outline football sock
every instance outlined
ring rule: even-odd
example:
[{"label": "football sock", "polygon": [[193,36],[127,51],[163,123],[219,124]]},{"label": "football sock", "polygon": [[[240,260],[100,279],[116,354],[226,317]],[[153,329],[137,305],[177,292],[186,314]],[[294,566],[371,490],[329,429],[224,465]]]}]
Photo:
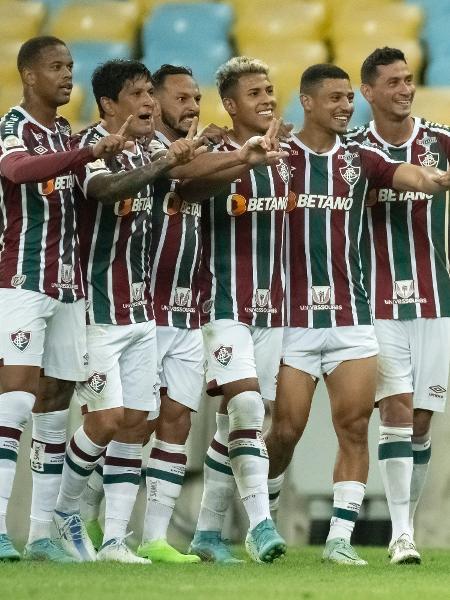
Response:
[{"label": "football sock", "polygon": [[354,481],[342,481],[334,484],[333,515],[330,522],[330,528],[327,541],[337,538],[342,538],[349,542],[355,525],[364,496],[366,486],[362,483]]}]

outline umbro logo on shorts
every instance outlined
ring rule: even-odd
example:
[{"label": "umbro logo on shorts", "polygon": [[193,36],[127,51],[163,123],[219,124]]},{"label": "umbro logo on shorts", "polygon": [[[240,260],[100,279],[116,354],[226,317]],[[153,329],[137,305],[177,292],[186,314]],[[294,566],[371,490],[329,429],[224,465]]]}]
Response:
[{"label": "umbro logo on shorts", "polygon": [[229,364],[232,358],[232,353],[233,349],[232,346],[226,347],[228,346],[220,345],[213,353],[214,358],[216,359],[218,363],[225,367]]},{"label": "umbro logo on shorts", "polygon": [[107,382],[107,378],[106,374],[95,372],[89,377],[87,382],[90,388],[97,394],[101,394],[105,387]]},{"label": "umbro logo on shorts", "polygon": [[439,385],[434,385],[436,386],[430,386],[429,389],[436,394],[441,395],[446,392],[446,388],[443,387]]},{"label": "umbro logo on shorts", "polygon": [[21,331],[23,330],[19,330],[10,334],[10,340],[14,346],[16,348],[22,352],[26,350],[31,340],[31,332]]}]

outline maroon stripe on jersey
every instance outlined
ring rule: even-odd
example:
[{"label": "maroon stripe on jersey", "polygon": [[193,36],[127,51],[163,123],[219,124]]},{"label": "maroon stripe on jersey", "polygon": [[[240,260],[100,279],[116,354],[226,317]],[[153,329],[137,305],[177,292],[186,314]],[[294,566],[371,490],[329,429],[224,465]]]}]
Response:
[{"label": "maroon stripe on jersey", "polygon": [[96,462],[103,453],[103,451],[98,455],[90,455],[85,452],[78,447],[73,438],[72,438],[70,442],[70,447],[73,453],[79,458],[87,462]]},{"label": "maroon stripe on jersey", "polygon": [[[278,312],[271,315],[271,327],[284,326],[283,302],[285,291],[283,287],[282,275],[284,243],[283,245],[284,234],[285,212],[276,211],[273,213],[274,223],[274,232],[275,238],[272,243],[274,248],[274,262],[272,278],[270,283],[271,295],[271,301],[272,307],[278,308]],[[289,193],[289,185],[287,189],[284,182],[279,177],[273,176],[275,197],[282,197]],[[276,168],[274,168],[272,173],[276,174]]]},{"label": "maroon stripe on jersey", "polygon": [[218,453],[226,457],[228,457],[228,448],[224,445],[219,442],[214,438],[213,439],[211,443],[211,448],[217,452]]},{"label": "maroon stripe on jersey", "polygon": [[142,464],[142,459],[130,459],[121,457],[109,456],[107,455],[105,458],[105,466],[107,465],[120,467],[141,468]]},{"label": "maroon stripe on jersey", "polygon": [[432,293],[433,287],[433,283],[430,259],[430,242],[426,228],[428,217],[427,218],[428,201],[418,201],[413,203],[411,216],[413,236],[415,251],[416,268],[418,275],[418,293],[420,298],[427,298],[427,304],[421,304],[421,316],[425,318],[436,318],[437,314],[434,294]]},{"label": "maroon stripe on jersey", "polygon": [[47,224],[47,228],[45,252],[45,261],[46,267],[44,275],[43,285],[44,289],[50,289],[54,283],[58,283],[59,271],[59,264],[58,260],[62,255],[60,249],[62,211],[61,198],[59,192],[55,191],[42,202],[47,202],[47,208],[49,212],[49,216]]},{"label": "maroon stripe on jersey", "polygon": [[230,432],[228,440],[231,442],[235,440],[243,438],[252,439],[256,439],[258,435],[258,433],[262,433],[258,430],[254,429],[245,429],[241,430],[235,430]]},{"label": "maroon stripe on jersey", "polygon": [[168,311],[161,310],[161,303],[165,303],[169,304],[175,275],[175,271],[177,262],[176,257],[179,253],[183,229],[183,215],[180,213],[169,216],[166,232],[166,237],[160,254],[156,276],[155,292],[154,293],[155,313],[158,325],[168,325]]},{"label": "maroon stripe on jersey", "polygon": [[22,432],[23,431],[12,428],[3,426],[0,426],[0,437],[3,437],[13,439],[20,441],[20,440]]},{"label": "maroon stripe on jersey", "polygon": [[45,452],[49,454],[59,454],[64,453],[66,448],[66,444],[65,443],[55,444],[44,442],[40,440],[37,440],[33,438],[32,441],[32,446],[35,443],[41,444],[45,444]]},{"label": "maroon stripe on jersey", "polygon": [[20,237],[23,223],[21,186],[14,185],[8,180],[2,180],[3,194],[3,201],[6,213],[5,224],[6,228],[4,232],[3,248],[0,253],[0,283],[1,287],[10,287],[12,278],[18,273],[18,261]]},{"label": "maroon stripe on jersey", "polygon": [[[130,303],[130,284],[126,261],[124,259],[126,252],[126,247],[130,238],[130,226],[128,221],[134,221],[134,216],[131,212],[129,216],[123,217],[119,227],[119,235],[116,244],[115,253],[115,257],[110,268],[112,284],[112,298],[114,298],[114,303],[119,307],[124,304]],[[115,317],[118,325],[131,324],[131,320],[129,316],[118,313]]]},{"label": "maroon stripe on jersey", "polygon": [[201,228],[202,250],[198,275],[197,282],[200,292],[199,304],[200,316],[200,320],[201,326],[209,321],[209,312],[203,312],[204,303],[210,300],[212,295],[212,274],[209,267],[209,260],[211,256],[211,245],[210,222],[212,205],[210,201],[203,203],[202,208]]},{"label": "maroon stripe on jersey", "polygon": [[392,297],[394,286],[392,275],[390,270],[389,251],[386,222],[385,211],[385,205],[380,205],[370,209],[371,213],[373,229],[373,242],[376,253],[376,265],[372,263],[372,269],[376,269],[375,276],[375,288],[377,292],[375,300],[376,307],[375,314],[381,318],[393,319],[393,306],[384,304],[384,300]]},{"label": "maroon stripe on jersey", "polygon": [[[239,272],[239,276],[236,281],[236,304],[238,308],[238,317],[240,321],[251,323],[253,319],[253,313],[239,311],[240,308],[249,307],[253,306],[253,274],[252,251],[252,213],[247,212],[240,216],[234,217],[235,235],[235,248],[239,250],[234,254],[236,262],[236,268]],[[249,174],[241,177],[242,182],[237,184],[237,193],[248,199],[253,196],[253,193]],[[216,231],[216,237],[221,232]]]},{"label": "maroon stripe on jersey", "polygon": [[187,457],[186,454],[178,453],[174,453],[162,450],[158,448],[152,448],[150,455],[150,459],[151,458],[167,462],[185,465],[187,461]]},{"label": "maroon stripe on jersey", "polygon": [[[345,255],[346,243],[345,220],[347,212],[343,210],[332,210],[330,224],[331,232],[331,248],[332,270],[333,286],[335,297],[335,305],[342,305],[342,310],[338,310],[334,311],[337,326],[346,325],[353,322],[353,318],[351,306],[350,286]],[[349,185],[340,177],[333,177],[333,196],[349,197]],[[340,160],[338,158],[339,153],[335,153],[333,157],[333,173],[339,173]]]},{"label": "maroon stripe on jersey", "polygon": [[[76,194],[77,213],[79,217],[79,224],[80,250],[80,263],[84,269],[83,285],[86,295],[86,303],[92,302],[92,298],[89,298],[89,291],[86,278],[92,239],[93,241],[96,219],[96,215],[99,204],[96,200],[85,198],[80,189],[77,189]],[[90,325],[89,312],[86,309],[86,323]],[[84,205],[82,210],[78,209],[80,204]],[[86,413],[89,411],[86,406]]]}]

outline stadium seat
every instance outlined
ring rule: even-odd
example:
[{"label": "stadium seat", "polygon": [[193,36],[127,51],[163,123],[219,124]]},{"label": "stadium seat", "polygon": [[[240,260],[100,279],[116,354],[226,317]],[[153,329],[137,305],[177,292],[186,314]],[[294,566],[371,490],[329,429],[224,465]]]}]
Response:
[{"label": "stadium seat", "polygon": [[448,54],[446,55],[444,54],[441,58],[433,60],[429,63],[425,73],[425,84],[429,86],[450,86],[450,75],[448,58]]},{"label": "stadium seat", "polygon": [[23,90],[21,85],[11,86],[0,86],[0,115],[4,114],[13,106],[19,105],[22,99]]},{"label": "stadium seat", "polygon": [[320,41],[308,41],[293,39],[281,45],[269,45],[265,39],[262,40],[249,42],[244,44],[238,48],[240,54],[262,60],[269,65],[295,61],[299,75],[306,68],[313,64],[325,62],[328,60],[328,49],[324,42]]},{"label": "stadium seat", "polygon": [[2,42],[6,40],[19,40],[22,42],[39,34],[45,18],[45,6],[40,2],[31,2],[15,0],[0,3],[0,39]]},{"label": "stadium seat", "polygon": [[106,0],[88,4],[69,4],[61,8],[51,23],[51,33],[67,42],[92,40],[97,41],[122,42],[132,43],[136,36],[139,14],[136,6],[132,3],[115,0]]},{"label": "stadium seat", "polygon": [[282,113],[283,120],[287,123],[290,123],[294,125],[293,131],[296,132],[302,127],[304,119],[304,114],[303,109],[300,103],[299,96],[299,91],[297,90],[292,92],[290,97]]},{"label": "stadium seat", "polygon": [[7,40],[0,42],[0,54],[2,58],[0,62],[0,77],[1,87],[10,86],[18,86],[20,83],[20,77],[17,68],[17,55],[21,45],[21,42],[16,40],[12,41]]},{"label": "stadium seat", "polygon": [[283,11],[275,11],[273,5],[266,9],[258,7],[255,12],[246,12],[238,14],[234,30],[235,36],[238,47],[243,46],[247,43],[264,40],[268,45],[277,43],[284,44],[293,39],[310,40],[322,40],[325,30],[325,8],[323,4],[318,2],[307,3],[298,1],[289,5],[289,10]]},{"label": "stadium seat", "polygon": [[400,3],[388,3],[373,7],[359,7],[357,11],[352,7],[340,9],[333,17],[330,34],[332,42],[348,41],[358,39],[378,38],[385,36],[398,39],[397,47],[403,39],[418,39],[423,21],[423,13],[419,6],[407,5]]},{"label": "stadium seat", "polygon": [[419,41],[415,40],[400,40],[382,36],[374,41],[370,38],[362,40],[355,40],[343,41],[335,45],[334,52],[333,62],[348,72],[351,80],[354,85],[360,83],[360,71],[362,64],[366,57],[370,54],[378,47],[391,46],[400,48],[404,53],[407,59],[408,65],[416,80],[419,80],[423,61],[422,50]]},{"label": "stadium seat", "polygon": [[[194,0],[128,0],[137,6],[140,14],[143,16],[147,15],[155,8],[163,4],[176,3],[176,4],[187,3],[192,3]],[[209,0],[195,0],[195,3],[207,1]]]},{"label": "stadium seat", "polygon": [[438,87],[434,88],[428,87],[417,87],[415,97],[413,102],[412,113],[415,116],[423,117],[434,122],[442,123],[450,125],[450,86],[446,87]]},{"label": "stadium seat", "polygon": [[177,45],[181,50],[196,47],[202,51],[213,43],[228,42],[229,33],[233,17],[232,9],[228,5],[219,3],[206,2],[197,4],[172,4],[157,6],[143,25],[142,39],[144,54],[149,54],[149,45],[154,44],[164,45],[169,42],[172,46]]},{"label": "stadium seat", "polygon": [[230,117],[224,108],[216,87],[214,86],[200,88],[202,96],[200,107],[200,128],[204,127],[211,123],[214,123],[219,126],[226,126],[230,127],[232,126]]}]

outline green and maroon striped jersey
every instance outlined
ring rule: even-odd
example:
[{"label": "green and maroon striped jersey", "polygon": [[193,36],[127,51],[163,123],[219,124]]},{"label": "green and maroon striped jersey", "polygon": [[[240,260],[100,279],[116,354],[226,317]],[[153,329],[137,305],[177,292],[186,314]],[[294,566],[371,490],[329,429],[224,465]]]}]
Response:
[{"label": "green and maroon striped jersey", "polygon": [[[277,164],[270,166],[261,165],[244,172],[221,192],[203,204],[201,221],[203,249],[200,274],[202,323],[209,320],[230,319],[261,327],[284,326],[284,292],[285,276],[283,260],[283,247],[285,212],[288,208],[291,175],[289,159],[280,159]],[[229,140],[217,146],[215,150],[223,152],[232,151],[239,147]]]},{"label": "green and maroon striped jersey", "polygon": [[[150,254],[151,278],[151,288],[156,324],[163,326],[172,326],[180,328],[198,328],[200,324],[200,316],[198,304],[198,273],[201,250],[200,219],[202,208],[201,203],[188,203],[182,200],[173,192],[176,182],[165,178],[158,178],[154,184],[154,198],[152,214],[152,240]],[[159,144],[159,149],[169,147],[170,142],[161,132],[155,132],[155,139]]]},{"label": "green and maroon striped jersey", "polygon": [[[81,264],[85,283],[87,307],[87,324],[128,324],[142,322],[153,319],[152,300],[150,290],[149,254],[151,239],[152,187],[147,185],[134,197],[108,205],[103,204],[87,196],[87,187],[90,180],[101,173],[113,173],[132,170],[150,162],[149,156],[137,142],[135,153],[126,151],[107,161],[99,160],[89,163],[77,172],[77,179],[82,192],[77,189],[77,204],[80,232]],[[97,124],[80,133],[74,138],[74,142],[82,147],[95,143],[108,133],[101,125]]]},{"label": "green and maroon striped jersey", "polygon": [[[384,319],[401,319],[450,317],[449,236],[449,192],[443,192],[432,195],[416,192],[399,192],[387,186],[376,191],[378,202],[367,210],[362,248],[363,264],[375,318]],[[350,134],[354,138],[381,148],[394,159],[428,167],[437,167],[445,171],[449,168],[450,148],[450,128],[424,120],[415,118],[413,132],[408,140],[400,146],[391,146],[380,137],[373,121]]]},{"label": "green and maroon striped jersey", "polygon": [[0,127],[0,288],[20,288],[42,293],[64,302],[73,302],[84,296],[79,259],[79,250],[74,199],[75,176],[70,172],[39,183],[27,183],[17,184],[5,177],[2,170],[2,161],[15,153],[22,152],[35,157],[59,153],[70,149],[70,125],[62,116],[56,118],[54,131],[37,122],[22,107],[14,107],[1,119]]},{"label": "green and maroon striped jersey", "polygon": [[391,185],[394,172],[400,163],[391,159],[379,149],[363,146],[356,142],[336,137],[336,143],[329,152],[317,154],[302,143],[297,137],[293,136],[290,142],[292,177],[292,189],[297,198],[296,207],[288,214],[286,232],[287,277],[286,290],[287,324],[292,327],[324,328],[372,323],[372,318],[367,294],[363,284],[363,275],[359,247],[361,236],[366,193],[371,188]]}]

